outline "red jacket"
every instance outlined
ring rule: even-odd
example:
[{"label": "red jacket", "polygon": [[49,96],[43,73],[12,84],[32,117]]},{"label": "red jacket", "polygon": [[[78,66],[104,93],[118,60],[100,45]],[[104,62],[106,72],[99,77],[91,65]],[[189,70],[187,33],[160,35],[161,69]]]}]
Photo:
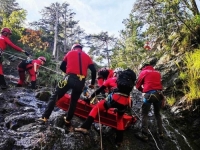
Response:
[{"label": "red jacket", "polygon": [[87,70],[89,65],[93,64],[93,62],[89,56],[90,55],[88,55],[83,51],[80,49],[76,49],[78,50],[73,50],[68,52],[65,56],[63,60],[64,61],[67,63],[66,75],[67,74],[71,73],[76,74],[81,74],[80,70],[79,61],[79,52],[80,54],[82,63],[81,64],[82,71],[82,75],[87,76]]},{"label": "red jacket", "polygon": [[[106,79],[102,78],[98,78],[97,80],[98,86],[102,86],[104,82],[108,79],[113,77],[114,73],[113,70],[109,69],[107,69],[109,73]],[[100,70],[99,69],[99,71],[100,71]]]},{"label": "red jacket", "polygon": [[37,67],[37,71],[42,64],[41,60],[35,59],[34,61],[33,59],[31,63],[34,65],[35,62],[37,65],[36,69]]},{"label": "red jacket", "polygon": [[114,71],[110,69],[108,70],[109,72],[107,79],[112,78],[114,74]]},{"label": "red jacket", "polygon": [[11,46],[12,48],[16,50],[21,52],[22,50],[23,49],[19,47],[12,43],[8,37],[1,35],[0,38],[0,49],[3,51],[6,49],[7,45]]},{"label": "red jacket", "polygon": [[103,86],[107,87],[109,91],[110,91],[115,88],[117,87],[117,83],[116,82],[117,78],[115,77],[114,77],[107,79],[103,84]]},{"label": "red jacket", "polygon": [[136,83],[136,88],[140,91],[144,93],[145,93],[152,90],[162,90],[161,76],[160,72],[155,70],[152,66],[148,66],[144,67],[140,73]]}]

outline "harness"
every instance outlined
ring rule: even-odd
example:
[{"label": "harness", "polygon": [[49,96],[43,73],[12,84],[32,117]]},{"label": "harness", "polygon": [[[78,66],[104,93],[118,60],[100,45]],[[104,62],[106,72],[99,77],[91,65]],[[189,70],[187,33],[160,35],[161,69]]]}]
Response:
[{"label": "harness", "polygon": [[127,97],[130,97],[128,95],[123,93],[118,92],[114,93],[117,94]]},{"label": "harness", "polygon": [[82,65],[81,61],[82,63],[81,59],[82,61],[81,56],[81,50],[78,54],[79,58],[79,66],[80,74],[77,74],[77,78],[78,76],[80,81],[82,81],[82,79],[86,78],[84,77],[86,76],[82,75]]},{"label": "harness", "polygon": [[[115,108],[114,110],[115,114],[116,112],[120,114],[123,114],[127,109],[126,105],[124,105],[118,102],[121,97],[122,96],[127,98],[127,101],[129,101],[129,96],[123,93],[118,92],[114,92],[110,94],[109,94],[107,98],[104,107],[105,105],[106,111],[106,113],[109,108],[111,108],[117,101],[117,105],[120,105],[125,108],[121,109]],[[116,94],[120,96],[115,100],[112,98],[113,94]]]},{"label": "harness", "polygon": [[64,79],[59,81],[58,83],[58,87],[61,88],[65,87],[67,84],[68,79],[69,75],[74,75],[78,77],[80,81],[81,81],[86,78],[83,74],[82,76],[82,65],[81,61],[82,63],[81,58],[81,52],[78,53],[79,61],[79,66],[80,74],[76,74],[70,73],[65,76]]},{"label": "harness", "polygon": [[154,102],[158,102],[162,99],[163,95],[162,91],[160,90],[153,90],[151,91],[150,91],[146,93],[145,92],[144,98],[147,100],[144,102],[148,102],[146,103],[151,102],[149,103]]}]

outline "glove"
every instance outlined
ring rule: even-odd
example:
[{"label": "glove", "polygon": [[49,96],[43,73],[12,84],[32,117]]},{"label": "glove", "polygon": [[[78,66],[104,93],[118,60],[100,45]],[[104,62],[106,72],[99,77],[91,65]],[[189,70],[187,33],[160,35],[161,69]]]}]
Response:
[{"label": "glove", "polygon": [[89,88],[94,89],[94,84],[93,86],[92,84],[88,86]]},{"label": "glove", "polygon": [[39,72],[35,72],[36,76],[38,73]]},{"label": "glove", "polygon": [[24,52],[26,56],[30,56],[30,54],[29,53],[25,51],[26,52]]}]

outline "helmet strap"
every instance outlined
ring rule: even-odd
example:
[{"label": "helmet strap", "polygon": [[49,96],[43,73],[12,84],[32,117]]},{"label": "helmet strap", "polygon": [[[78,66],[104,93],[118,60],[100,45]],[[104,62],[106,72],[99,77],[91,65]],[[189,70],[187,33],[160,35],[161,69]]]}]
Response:
[{"label": "helmet strap", "polygon": [[2,35],[7,36],[8,36],[8,33],[6,32],[2,32]]}]

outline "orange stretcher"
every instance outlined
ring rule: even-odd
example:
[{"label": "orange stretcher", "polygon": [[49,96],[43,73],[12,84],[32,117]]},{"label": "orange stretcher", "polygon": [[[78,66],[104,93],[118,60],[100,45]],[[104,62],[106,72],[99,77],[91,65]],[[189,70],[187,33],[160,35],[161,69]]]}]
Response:
[{"label": "orange stretcher", "polygon": [[[111,108],[106,111],[102,112],[100,112],[100,123],[107,126],[114,128],[117,128],[117,121],[116,116],[117,114],[115,113],[113,108]],[[95,105],[96,104],[89,104],[87,103],[83,100],[79,99],[77,103],[76,109],[75,111],[75,115],[82,118],[87,118],[90,112]],[[64,96],[57,101],[56,106],[65,111],[68,111],[69,106],[70,102],[70,94],[65,94]],[[126,114],[123,115],[123,119],[124,129],[125,129],[136,123],[137,119],[137,117],[132,115],[133,116]],[[99,122],[99,119],[98,114],[94,121],[97,122]]]}]

